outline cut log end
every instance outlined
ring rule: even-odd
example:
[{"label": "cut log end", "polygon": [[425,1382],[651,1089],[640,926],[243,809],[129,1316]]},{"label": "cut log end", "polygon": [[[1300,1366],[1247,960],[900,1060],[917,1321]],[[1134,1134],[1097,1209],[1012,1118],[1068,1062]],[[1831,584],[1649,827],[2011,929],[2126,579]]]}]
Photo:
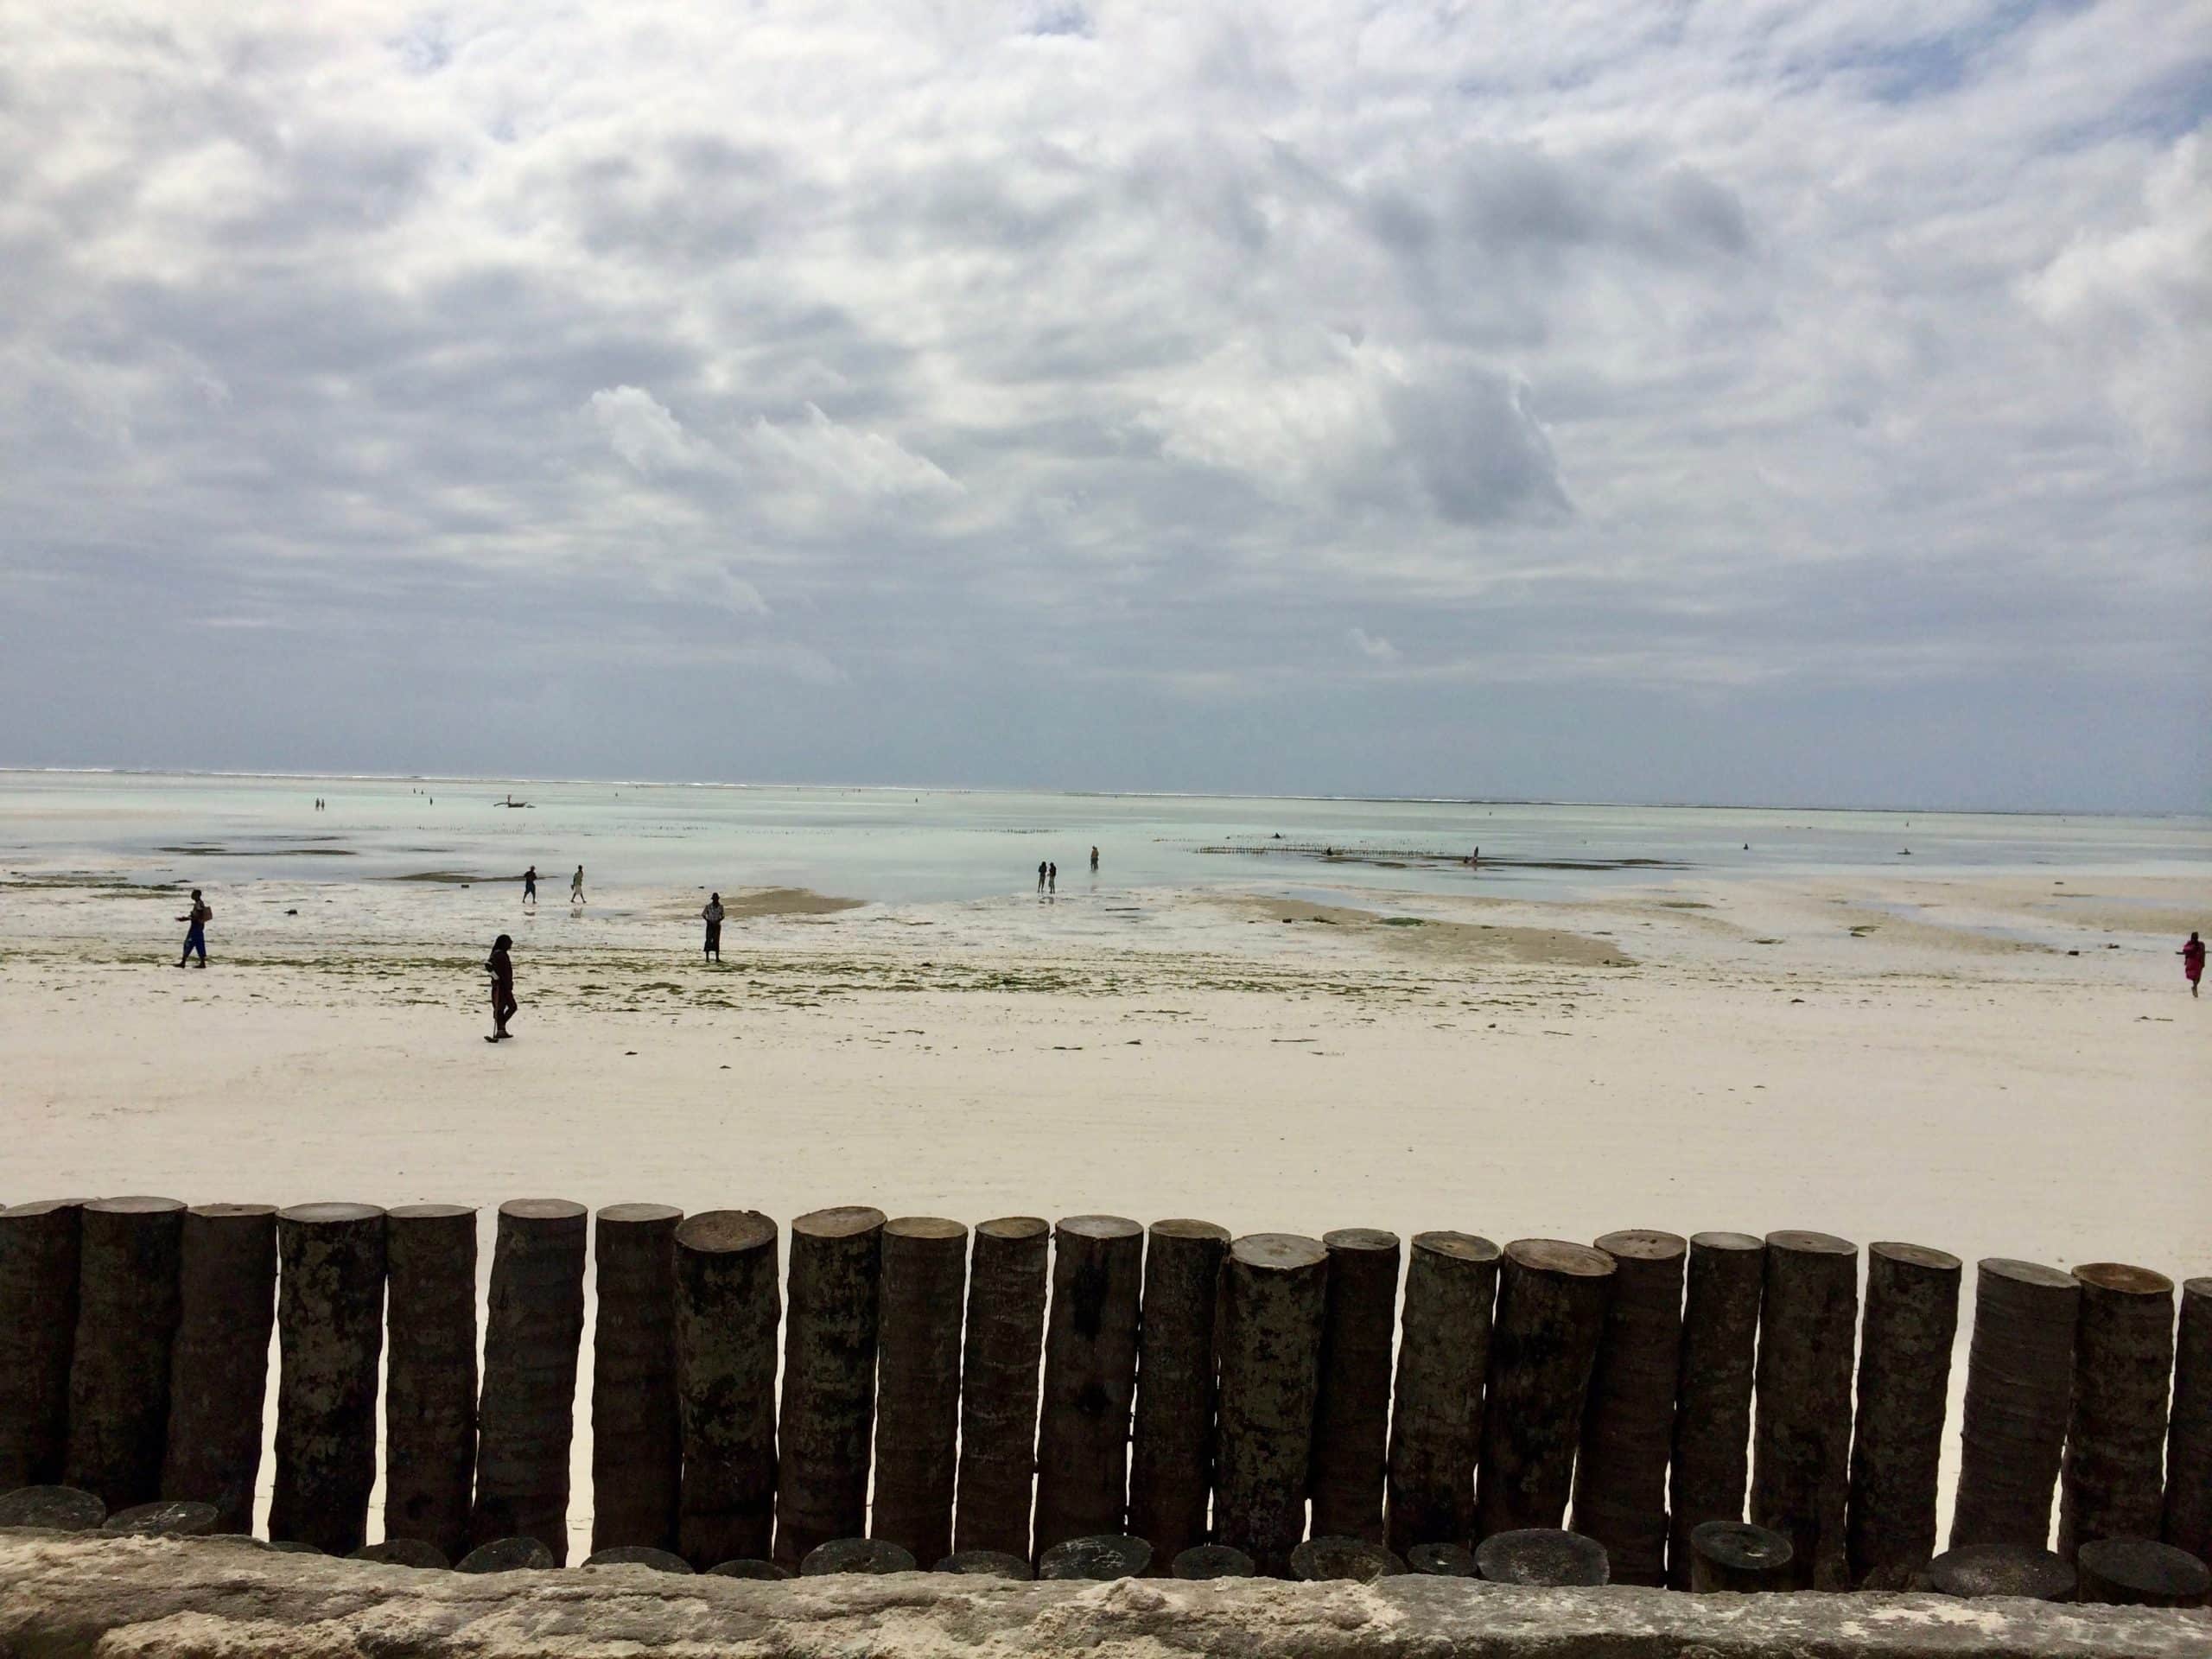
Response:
[{"label": "cut log end", "polygon": [[1177,1554],[1171,1567],[1173,1578],[1185,1580],[1205,1580],[1226,1578],[1250,1578],[1257,1575],[1256,1564],[1249,1554],[1227,1545],[1211,1543],[1189,1547]]},{"label": "cut log end", "polygon": [[1301,1582],[1345,1580],[1364,1583],[1407,1573],[1406,1562],[1384,1546],[1358,1537],[1325,1536],[1304,1541],[1292,1551],[1290,1561],[1293,1576]]},{"label": "cut log end", "polygon": [[669,1551],[649,1546],[630,1545],[614,1547],[594,1553],[580,1564],[584,1569],[639,1565],[656,1572],[682,1575],[691,1575],[695,1569],[683,1558]]},{"label": "cut log end", "polygon": [[1925,1572],[1930,1587],[1939,1593],[1966,1599],[1992,1596],[2017,1597],[2056,1602],[2072,1599],[2076,1587],[2076,1569],[2056,1553],[2033,1546],[2000,1543],[1965,1546],[1936,1556]]},{"label": "cut log end", "polygon": [[1147,1541],[1122,1535],[1095,1535],[1068,1540],[1046,1551],[1040,1558],[1036,1576],[1041,1580],[1101,1581],[1141,1576],[1149,1567],[1153,1552]]},{"label": "cut log end", "polygon": [[1020,1581],[1032,1580],[1035,1575],[1028,1562],[1020,1556],[998,1550],[979,1548],[957,1551],[941,1559],[933,1568],[935,1572]]},{"label": "cut log end", "polygon": [[1497,1533],[1482,1541],[1474,1552],[1478,1575],[1486,1581],[1554,1587],[1601,1586],[1609,1582],[1608,1558],[1602,1544],[1585,1535],[1558,1529],[1518,1529]]},{"label": "cut log end", "polygon": [[815,1548],[805,1555],[799,1568],[801,1577],[824,1576],[851,1573],[866,1574],[888,1574],[918,1570],[914,1556],[904,1548],[883,1540],[861,1537],[833,1540]]}]

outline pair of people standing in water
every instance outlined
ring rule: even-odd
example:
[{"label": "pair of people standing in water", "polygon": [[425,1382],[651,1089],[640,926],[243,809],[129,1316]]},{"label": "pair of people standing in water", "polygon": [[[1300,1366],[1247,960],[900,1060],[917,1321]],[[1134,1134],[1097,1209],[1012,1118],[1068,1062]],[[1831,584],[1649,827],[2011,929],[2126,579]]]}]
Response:
[{"label": "pair of people standing in water", "polygon": [[[527,905],[536,905],[537,874],[533,862],[524,874],[524,902]],[[587,903],[583,889],[583,868],[580,863],[571,879],[570,899],[572,906],[582,906]]]},{"label": "pair of people standing in water", "polygon": [[[1041,893],[1057,893],[1057,865],[1055,861],[1041,861],[1038,867],[1038,890]],[[1100,849],[1095,845],[1090,849],[1090,869],[1094,875],[1097,873],[1100,862]]]}]

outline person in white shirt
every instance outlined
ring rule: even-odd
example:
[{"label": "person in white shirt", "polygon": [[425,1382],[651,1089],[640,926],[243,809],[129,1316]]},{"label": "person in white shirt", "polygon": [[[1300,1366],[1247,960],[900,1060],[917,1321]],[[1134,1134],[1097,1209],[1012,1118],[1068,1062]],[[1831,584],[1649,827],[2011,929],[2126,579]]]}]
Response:
[{"label": "person in white shirt", "polygon": [[701,913],[705,924],[704,959],[721,963],[721,931],[725,912],[718,893],[714,893]]}]

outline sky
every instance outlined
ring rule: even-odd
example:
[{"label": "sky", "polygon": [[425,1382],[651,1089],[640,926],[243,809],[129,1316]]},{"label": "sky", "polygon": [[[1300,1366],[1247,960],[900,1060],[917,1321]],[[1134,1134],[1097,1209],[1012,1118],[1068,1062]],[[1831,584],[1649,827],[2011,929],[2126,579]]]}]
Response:
[{"label": "sky", "polygon": [[775,4],[0,0],[0,764],[2186,811],[2212,809],[2212,4],[2203,0],[1498,0]]}]

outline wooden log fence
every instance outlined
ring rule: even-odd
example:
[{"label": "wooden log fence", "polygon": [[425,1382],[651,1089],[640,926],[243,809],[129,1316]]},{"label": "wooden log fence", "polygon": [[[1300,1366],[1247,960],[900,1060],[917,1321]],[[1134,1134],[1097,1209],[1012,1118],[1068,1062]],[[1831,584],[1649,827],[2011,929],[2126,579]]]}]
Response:
[{"label": "wooden log fence", "polygon": [[[1923,1245],[1867,1248],[1862,1321],[1857,1247],[1824,1234],[1608,1233],[1593,1247],[1531,1238],[1499,1249],[1464,1232],[1229,1235],[1207,1222],[1012,1217],[977,1224],[842,1207],[797,1218],[780,1285],[778,1224],[757,1212],[611,1205],[524,1199],[499,1207],[478,1382],[477,1211],[457,1205],[204,1205],[127,1198],[17,1204],[0,1223],[0,1526],[59,1523],[181,1536],[253,1528],[272,1325],[279,1352],[269,1539],[280,1547],[482,1572],[567,1560],[572,1515],[568,1471],[588,1278],[595,1294],[590,1561],[757,1576],[905,1567],[1014,1576],[1111,1554],[1113,1571],[1329,1578],[1396,1572],[1662,1583],[1708,1592],[1942,1586],[1950,1594],[2060,1594],[2078,1555],[2084,1597],[2189,1599],[2205,1553],[2212,1436],[2212,1278],[2174,1281],[2144,1267],[2092,1262],[2071,1273],[1995,1257],[1978,1265],[1950,1549],[1938,1557],[1937,1476],[1962,1281],[1957,1259]],[[384,1377],[384,1541],[366,1544]]]}]

